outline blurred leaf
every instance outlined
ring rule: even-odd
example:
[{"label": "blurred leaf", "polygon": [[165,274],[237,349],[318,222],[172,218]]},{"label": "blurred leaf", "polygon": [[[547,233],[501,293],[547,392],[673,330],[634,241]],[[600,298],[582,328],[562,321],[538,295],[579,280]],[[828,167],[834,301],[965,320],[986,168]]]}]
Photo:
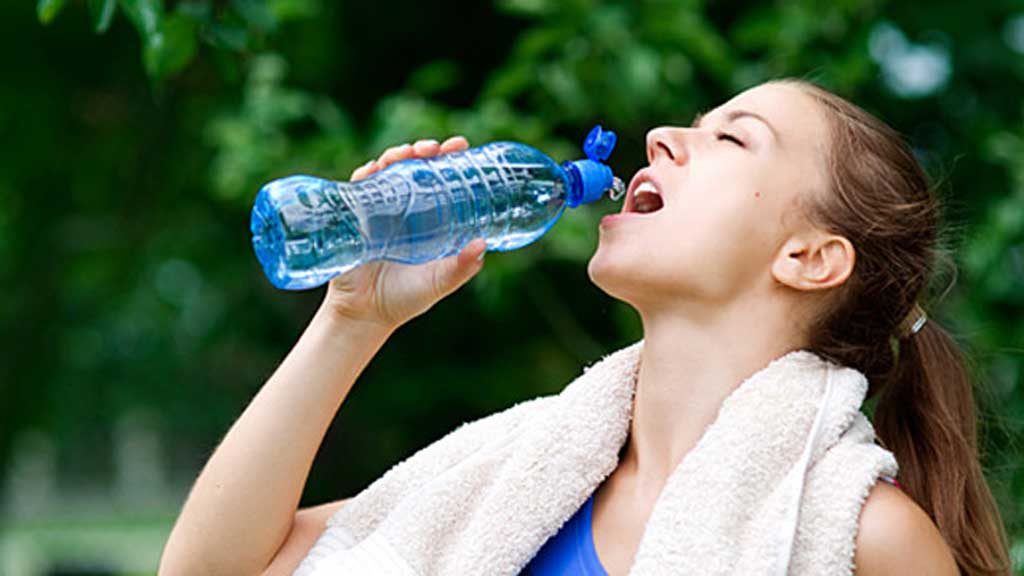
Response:
[{"label": "blurred leaf", "polygon": [[63,8],[66,3],[66,0],[38,0],[37,5],[37,16],[40,22],[44,24],[48,24],[53,21]]},{"label": "blurred leaf", "polygon": [[481,100],[502,99],[509,99],[526,91],[535,80],[535,73],[526,63],[507,66],[495,72],[489,80],[481,93]]},{"label": "blurred leaf", "polygon": [[106,32],[110,25],[114,16],[116,7],[116,0],[88,0],[89,11],[93,19],[94,29],[95,33],[102,33]]},{"label": "blurred leaf", "polygon": [[627,51],[623,50],[618,54],[616,60],[618,84],[627,96],[629,104],[634,107],[646,106],[659,94],[659,84],[662,80],[660,72],[663,65],[661,53],[645,46],[638,45]]},{"label": "blurred leaf", "polygon": [[160,20],[158,30],[154,33],[147,36],[144,51],[144,60],[147,73],[152,78],[164,78],[181,70],[190,62],[195,54],[197,46],[194,21],[180,14],[172,14]]},{"label": "blurred leaf", "polygon": [[[211,163],[209,175],[215,197],[226,200],[247,202],[260,184],[273,177],[301,171],[309,173],[329,169],[334,170],[350,162],[354,152],[351,123],[345,113],[328,99],[282,86],[288,70],[287,62],[277,54],[259,54],[251,61],[241,104],[214,118],[206,128],[206,140],[218,150]],[[299,143],[290,134],[292,126],[305,121],[314,123],[321,136]]]},{"label": "blurred leaf", "polygon": [[554,11],[557,6],[557,2],[552,0],[497,0],[498,7],[504,11],[514,14],[537,17],[545,15]]},{"label": "blurred leaf", "polygon": [[177,3],[175,7],[175,11],[192,19],[198,22],[207,23],[211,21],[213,10],[210,2],[202,0],[191,0]]},{"label": "blurred leaf", "polygon": [[595,208],[608,212],[610,202],[600,201],[594,206],[589,206],[585,209],[570,210],[560,218],[557,225],[553,227],[545,236],[543,243],[543,248],[547,257],[553,259],[561,259],[570,262],[582,262],[588,260],[593,253],[597,243],[598,233],[598,221]]},{"label": "blurred leaf", "polygon": [[269,5],[269,11],[278,22],[314,17],[320,12],[320,3],[316,0],[270,0]]},{"label": "blurred leaf", "polygon": [[437,60],[422,66],[411,75],[408,81],[409,88],[424,96],[432,96],[446,91],[452,88],[459,80],[459,70],[456,62],[449,60]]},{"label": "blurred leaf", "polygon": [[271,10],[268,6],[266,0],[231,0],[232,5],[245,22],[260,32],[268,32],[273,30],[276,26],[276,20]]},{"label": "blurred leaf", "polygon": [[240,52],[249,48],[249,40],[248,33],[244,26],[237,23],[223,22],[212,25],[209,31],[210,39],[211,43],[215,46],[225,48],[236,52]]},{"label": "blurred leaf", "polygon": [[514,60],[537,58],[542,57],[551,51],[560,47],[575,36],[573,29],[560,26],[543,26],[526,31],[517,43],[514,52]]},{"label": "blurred leaf", "polygon": [[369,146],[371,154],[378,154],[390,146],[427,137],[437,138],[447,133],[447,115],[443,107],[418,96],[406,94],[398,94],[383,99],[374,111],[374,135]]},{"label": "blurred leaf", "polygon": [[734,46],[741,50],[753,50],[769,48],[776,42],[779,26],[780,12],[773,7],[763,6],[753,8],[741,17],[740,21],[733,26],[730,36]]},{"label": "blurred leaf", "polygon": [[144,45],[148,40],[150,36],[158,33],[159,23],[163,14],[163,4],[162,0],[119,0],[122,9],[126,15],[133,24],[143,38]]}]

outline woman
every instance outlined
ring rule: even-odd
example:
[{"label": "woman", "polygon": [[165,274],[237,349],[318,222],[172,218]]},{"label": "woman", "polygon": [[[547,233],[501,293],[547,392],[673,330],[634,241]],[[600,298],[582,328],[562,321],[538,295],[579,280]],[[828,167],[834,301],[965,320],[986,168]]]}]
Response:
[{"label": "woman", "polygon": [[[855,488],[869,495],[843,494],[855,507],[850,526],[815,528],[813,500],[832,488],[813,475],[828,465],[828,452],[815,451],[820,417],[803,420],[800,436],[808,441],[793,480],[779,472],[753,506],[713,511],[675,540],[705,539],[709,547],[725,546],[708,557],[707,573],[736,571],[755,540],[782,549],[772,570],[801,572],[801,554],[810,559],[835,528],[844,547],[831,561],[836,573],[879,574],[1008,574],[1006,537],[977,459],[972,391],[957,344],[917,304],[927,287],[937,253],[938,210],[919,165],[894,131],[853,105],[808,82],[782,79],[747,90],[684,128],[656,128],[647,137],[648,166],[634,176],[623,211],[631,214],[602,221],[599,245],[587,268],[593,283],[639,311],[645,336],[629,368],[636,367],[627,432],[611,471],[573,493],[588,499],[562,528],[583,524],[599,573],[625,574],[641,562],[659,510],[671,507],[671,498],[659,499],[683,464],[694,466],[711,431],[743,435],[746,420],[723,424],[742,396],[769,389],[765,375],[803,361],[831,376],[801,417],[825,413],[835,373],[846,378],[835,394],[866,380],[867,397],[879,396],[874,425],[883,448],[872,444],[869,424],[855,449],[875,460]],[[329,547],[333,526],[355,526],[371,509],[356,506],[393,490],[379,480],[365,496],[296,511],[307,473],[327,427],[362,369],[395,329],[465,283],[481,268],[485,242],[476,238],[459,255],[415,267],[373,262],[332,280],[323,303],[298,343],[227,434],[194,485],[165,549],[160,574],[291,574],[314,545]],[[758,442],[774,446],[773,425],[781,438],[788,425],[784,411],[746,446],[752,460],[698,466],[688,480],[714,484],[720,473],[736,479],[772,473],[771,451],[756,454]],[[550,573],[568,530],[552,531],[569,516],[562,509],[540,538],[521,545],[511,559],[525,573]],[[395,147],[353,172],[352,179],[364,177],[396,161],[464,149],[468,144],[462,137]],[[722,516],[750,520],[762,514],[768,524],[737,523],[736,533],[710,527]],[[497,424],[477,422],[462,434],[499,434]],[[423,467],[441,449],[430,446],[410,460]],[[798,400],[805,392],[781,387],[787,397],[759,402]],[[526,500],[516,514],[542,514],[547,501],[534,510]],[[736,555],[728,570],[713,569],[715,561]],[[475,516],[462,525],[465,532],[488,521]],[[886,477],[894,455],[900,480]],[[452,558],[436,559],[435,567],[460,565]],[[797,506],[775,505],[795,493]],[[528,413],[531,407],[520,405],[506,412]],[[497,540],[491,546],[514,548],[516,544]],[[436,463],[431,475],[441,475],[446,467]],[[493,573],[514,573],[505,565]]]}]

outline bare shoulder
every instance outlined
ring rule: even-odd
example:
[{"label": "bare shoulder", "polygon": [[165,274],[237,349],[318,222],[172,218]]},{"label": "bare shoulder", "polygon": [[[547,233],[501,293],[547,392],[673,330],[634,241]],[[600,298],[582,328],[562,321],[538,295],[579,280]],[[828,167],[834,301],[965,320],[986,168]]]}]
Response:
[{"label": "bare shoulder", "polygon": [[855,571],[857,576],[868,576],[918,574],[940,576],[959,574],[953,555],[934,523],[917,503],[900,489],[880,480],[871,490],[862,508],[855,545]]}]

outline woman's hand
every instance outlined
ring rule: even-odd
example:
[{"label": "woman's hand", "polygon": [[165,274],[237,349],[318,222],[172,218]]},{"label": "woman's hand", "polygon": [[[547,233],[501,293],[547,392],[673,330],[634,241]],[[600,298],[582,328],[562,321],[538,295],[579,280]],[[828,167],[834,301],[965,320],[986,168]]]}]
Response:
[{"label": "woman's hand", "polygon": [[[354,320],[379,324],[391,330],[426,311],[436,302],[453,292],[472,277],[482,268],[486,243],[483,238],[476,238],[466,245],[460,253],[441,259],[413,265],[381,260],[364,263],[330,280],[323,305],[333,314],[345,320]],[[434,140],[421,140],[412,145],[408,144],[389,148],[379,158],[356,169],[350,179],[354,181],[362,179],[394,163],[405,159],[430,157],[467,148],[469,143],[463,136],[455,136],[439,144]]]}]

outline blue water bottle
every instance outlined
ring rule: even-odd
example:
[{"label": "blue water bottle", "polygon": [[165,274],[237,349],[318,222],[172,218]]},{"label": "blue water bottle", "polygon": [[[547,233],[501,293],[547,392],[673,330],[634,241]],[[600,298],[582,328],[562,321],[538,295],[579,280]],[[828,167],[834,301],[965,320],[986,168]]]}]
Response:
[{"label": "blue water bottle", "polygon": [[304,175],[296,175],[278,179],[263,186],[255,199],[250,225],[255,253],[272,285],[282,289],[296,290],[316,287],[366,261],[385,259],[406,263],[420,263],[458,253],[472,238],[485,237],[488,250],[507,251],[527,245],[546,233],[566,208],[596,201],[609,189],[616,201],[624,191],[623,184],[604,163],[616,144],[616,135],[595,125],[582,145],[587,158],[560,164],[534,148],[521,143],[502,141],[435,157],[403,160],[358,182],[340,182]]}]

